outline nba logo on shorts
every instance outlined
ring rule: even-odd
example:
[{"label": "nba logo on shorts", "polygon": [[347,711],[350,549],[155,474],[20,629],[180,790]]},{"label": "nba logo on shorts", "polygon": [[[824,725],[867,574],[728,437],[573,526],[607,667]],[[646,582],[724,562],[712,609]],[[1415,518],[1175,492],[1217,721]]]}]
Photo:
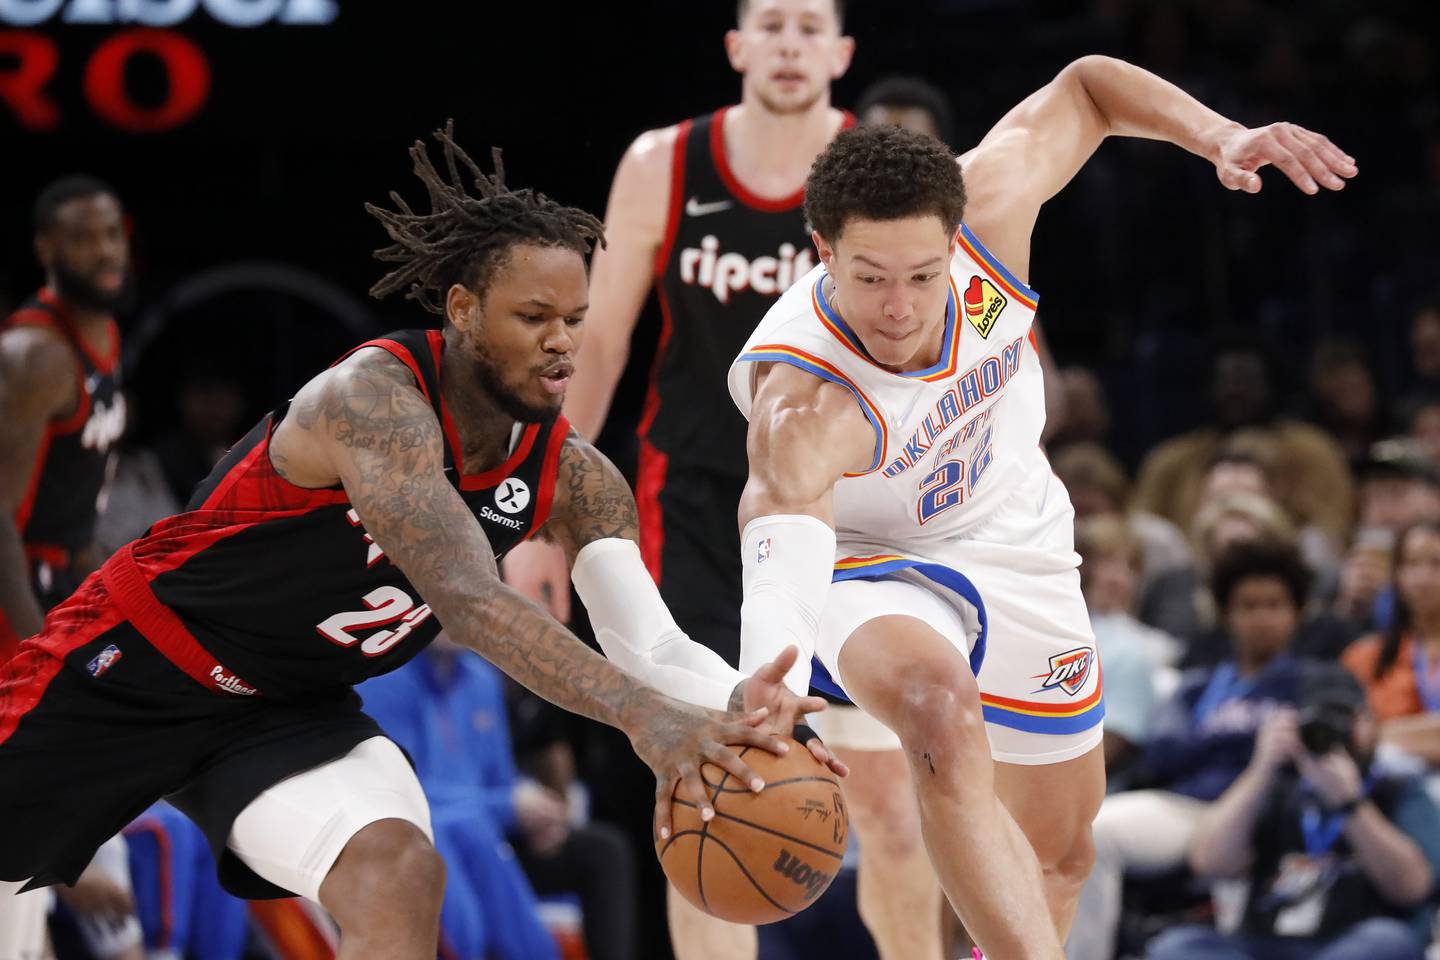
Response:
[{"label": "nba logo on shorts", "polygon": [[87,670],[93,677],[98,678],[111,668],[123,655],[117,646],[110,644],[87,664]]},{"label": "nba logo on shorts", "polygon": [[756,564],[763,563],[768,560],[771,554],[771,538],[767,537],[758,542],[757,549],[757,555]]},{"label": "nba logo on shorts", "polygon": [[1034,676],[1045,679],[1040,690],[1059,688],[1072,697],[1079,693],[1084,686],[1094,660],[1094,651],[1088,647],[1082,647],[1049,657],[1049,673]]}]

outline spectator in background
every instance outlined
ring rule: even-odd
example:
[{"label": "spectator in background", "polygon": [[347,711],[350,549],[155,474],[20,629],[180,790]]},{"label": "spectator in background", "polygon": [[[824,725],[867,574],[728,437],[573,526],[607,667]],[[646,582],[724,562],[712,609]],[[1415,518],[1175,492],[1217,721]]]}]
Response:
[{"label": "spectator in background", "polygon": [[1315,426],[1276,416],[1272,365],[1264,349],[1251,338],[1233,337],[1221,343],[1213,354],[1210,375],[1212,411],[1210,424],[1162,443],[1148,454],[1141,465],[1134,505],[1188,528],[1194,517],[1207,467],[1235,432],[1244,429],[1266,436],[1275,452],[1272,484],[1277,500],[1301,526],[1317,525],[1337,544],[1345,542],[1352,510],[1351,480],[1345,457],[1336,442]]},{"label": "spectator in background", "polygon": [[[1275,452],[1265,434],[1239,430],[1212,460],[1203,479],[1197,508],[1201,513],[1210,505],[1233,493],[1258,495],[1276,502],[1273,480]],[[1324,584],[1332,584],[1339,565],[1338,547],[1321,527],[1312,524],[1302,526],[1296,531],[1297,544],[1303,560]],[[1297,518],[1292,516],[1290,520],[1300,526]]]},{"label": "spectator in background", "polygon": [[1130,484],[1123,468],[1117,460],[1096,443],[1078,442],[1061,448],[1052,456],[1052,467],[1069,492],[1078,519],[1099,516],[1124,517],[1131,532],[1141,543],[1141,572],[1138,590],[1142,595],[1157,578],[1168,571],[1192,569],[1194,557],[1183,532],[1168,521],[1147,512],[1129,510]]},{"label": "spectator in background", "polygon": [[1081,582],[1104,673],[1106,693],[1106,721],[1103,742],[1108,781],[1113,787],[1116,774],[1125,769],[1147,741],[1155,706],[1155,672],[1163,664],[1173,663],[1179,656],[1179,641],[1138,622],[1133,615],[1140,565],[1140,545],[1120,516],[1099,514],[1076,522],[1076,548],[1082,559]]},{"label": "spectator in background", "polygon": [[1293,547],[1264,543],[1239,543],[1220,556],[1212,576],[1212,589],[1234,643],[1235,656],[1214,668],[1189,671],[1154,722],[1137,778],[1150,788],[1107,795],[1093,825],[1096,865],[1082,892],[1066,955],[1071,960],[1112,960],[1121,909],[1122,880],[1127,872],[1163,873],[1181,866],[1205,808],[1228,788],[1249,762],[1256,732],[1270,712],[1297,704],[1319,666],[1291,656],[1310,576]]},{"label": "spectator in background", "polygon": [[1369,458],[1359,468],[1358,518],[1354,539],[1342,565],[1333,609],[1337,616],[1347,619],[1360,632],[1385,630],[1390,622],[1394,596],[1391,588],[1393,549],[1399,534],[1417,524],[1440,521],[1440,471],[1422,448],[1407,439],[1391,439],[1375,444]]},{"label": "spectator in background", "polygon": [[1354,681],[1346,677],[1310,696],[1298,717],[1293,710],[1279,709],[1264,720],[1252,757],[1243,774],[1202,817],[1189,850],[1189,863],[1197,876],[1248,879],[1238,930],[1226,935],[1208,926],[1175,927],[1160,935],[1149,947],[1146,960],[1190,960],[1221,957],[1267,960],[1422,960],[1431,911],[1425,908],[1440,861],[1440,812],[1415,778],[1386,776],[1372,768],[1377,728]]},{"label": "spectator in background", "polygon": [[1406,418],[1406,427],[1408,438],[1423,448],[1432,462],[1440,463],[1440,392],[1430,394],[1421,394],[1411,401]]},{"label": "spectator in background", "polygon": [[1090,444],[1103,445],[1110,433],[1111,418],[1103,386],[1098,377],[1087,368],[1073,364],[1059,371],[1058,380],[1063,412],[1058,425],[1048,439],[1049,449],[1055,454],[1074,444]]},{"label": "spectator in background", "polygon": [[241,383],[230,374],[212,370],[191,368],[183,374],[177,397],[179,420],[178,427],[155,443],[155,451],[175,500],[182,504],[187,503],[196,485],[204,479],[246,429],[246,398]]},{"label": "spectator in background", "polygon": [[1359,341],[1346,337],[1330,337],[1317,343],[1312,353],[1309,375],[1309,394],[1307,405],[1311,419],[1337,441],[1349,462],[1354,463],[1364,459],[1373,443],[1382,437],[1386,426],[1375,377],[1363,347]]},{"label": "spectator in background", "polygon": [[911,76],[889,75],[875,81],[862,92],[856,104],[854,112],[859,122],[867,124],[886,123],[925,133],[954,148],[954,126],[953,111],[949,99],[941,89],[919,77]]},{"label": "spectator in background", "polygon": [[[501,674],[486,662],[456,647],[443,633],[430,647],[401,669],[366,682],[359,688],[367,710],[410,755],[433,812],[437,847],[450,869],[441,926],[454,941],[462,939],[462,917],[482,922],[484,949],[468,955],[519,960],[554,955],[555,943],[541,925],[532,886],[542,895],[572,891],[579,894],[587,951],[592,960],[631,960],[635,950],[635,866],[630,850],[618,832],[604,824],[573,825],[565,796],[515,774]],[[517,853],[530,882],[515,861]]]},{"label": "spectator in background", "polygon": [[1394,563],[1395,605],[1390,625],[1384,633],[1365,637],[1344,652],[1343,661],[1365,687],[1370,708],[1379,722],[1379,740],[1421,759],[1430,768],[1440,767],[1440,521],[1416,524],[1401,535],[1396,545]]},{"label": "spectator in background", "polygon": [[1424,302],[1412,312],[1410,323],[1410,386],[1413,393],[1440,393],[1440,302]]}]

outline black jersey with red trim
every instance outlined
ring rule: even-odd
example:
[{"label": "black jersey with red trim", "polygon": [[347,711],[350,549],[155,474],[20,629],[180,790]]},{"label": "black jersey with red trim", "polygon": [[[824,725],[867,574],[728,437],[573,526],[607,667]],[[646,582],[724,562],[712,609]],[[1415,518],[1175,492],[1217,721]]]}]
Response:
[{"label": "black jersey with red trim", "polygon": [[[266,416],[227,455],[197,489],[185,513],[157,523],[141,538],[119,551],[100,571],[110,597],[156,648],[203,686],[227,695],[296,699],[357,683],[401,666],[433,639],[441,627],[423,598],[368,534],[342,488],[308,489],[288,483],[275,469],[268,454],[271,435],[289,407],[287,403]],[[463,475],[458,434],[439,388],[443,340],[439,331],[402,331],[361,345],[386,350],[409,366],[443,428],[446,472],[494,547],[497,559],[545,523],[552,502],[560,450],[569,426],[562,416],[545,423],[517,425],[510,456],[503,464],[482,474]]]},{"label": "black jersey with red trim", "polygon": [[77,404],[72,412],[48,422],[23,498],[13,518],[29,555],[66,568],[74,552],[92,545],[99,503],[111,467],[112,447],[123,433],[125,416],[123,398],[119,390],[119,335],[113,319],[110,323],[111,350],[105,356],[98,353],[84,340],[66,304],[47,289],[40,291],[7,319],[3,328],[30,326],[52,329],[65,338],[74,356]]},{"label": "black jersey with red trim", "polygon": [[[685,465],[744,478],[745,421],[730,399],[725,385],[730,365],[776,298],[815,265],[815,255],[803,214],[803,190],[782,199],[764,199],[753,194],[738,181],[728,163],[724,133],[725,108],[681,123],[677,129],[665,240],[655,258],[655,280],[662,311],[662,329],[639,434],[675,465]],[[853,116],[845,114],[845,127],[853,124]]]}]

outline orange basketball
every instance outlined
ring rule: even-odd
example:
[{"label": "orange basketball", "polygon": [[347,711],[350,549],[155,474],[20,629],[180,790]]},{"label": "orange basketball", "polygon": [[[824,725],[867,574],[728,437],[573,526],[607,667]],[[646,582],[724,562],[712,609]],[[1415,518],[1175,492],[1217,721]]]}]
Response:
[{"label": "orange basketball", "polygon": [[838,778],[795,741],[789,739],[790,751],[781,757],[755,747],[739,748],[739,755],[767,784],[758,795],[719,767],[705,763],[701,769],[716,815],[707,823],[701,821],[697,805],[679,795],[674,801],[671,836],[655,845],[665,875],[690,902],[716,917],[735,923],[764,924],[790,917],[814,903],[832,881],[841,864],[847,841],[848,819]]}]

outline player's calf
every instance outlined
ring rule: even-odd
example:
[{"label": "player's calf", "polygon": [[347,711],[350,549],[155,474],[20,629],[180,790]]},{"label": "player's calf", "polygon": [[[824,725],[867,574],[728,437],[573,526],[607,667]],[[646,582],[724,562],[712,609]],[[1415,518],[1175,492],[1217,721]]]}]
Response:
[{"label": "player's calf", "polygon": [[441,905],[445,886],[445,865],[427,836],[415,825],[399,819],[385,819],[369,824],[351,837],[320,887],[320,900],[341,927],[341,959],[427,960],[435,955]]}]

